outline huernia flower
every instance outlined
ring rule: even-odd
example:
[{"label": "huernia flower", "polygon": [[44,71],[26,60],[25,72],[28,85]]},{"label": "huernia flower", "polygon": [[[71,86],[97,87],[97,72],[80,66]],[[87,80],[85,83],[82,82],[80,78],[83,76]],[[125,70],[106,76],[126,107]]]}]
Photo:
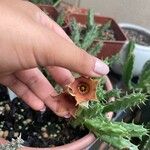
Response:
[{"label": "huernia flower", "polygon": [[96,92],[96,88],[98,83],[98,80],[84,77],[78,77],[80,78],[76,78],[76,80],[67,87],[67,91],[70,95],[74,96],[76,101],[76,105],[77,105],[83,102],[88,101],[97,100]]},{"label": "huernia flower", "polygon": [[55,97],[57,101],[57,103],[59,103],[57,110],[57,115],[62,114],[67,111],[73,116],[78,104],[87,105],[89,101],[97,100],[96,91],[97,86],[98,82],[98,80],[89,78],[81,77],[77,78],[76,78],[74,82],[67,86],[65,91],[57,96]]}]

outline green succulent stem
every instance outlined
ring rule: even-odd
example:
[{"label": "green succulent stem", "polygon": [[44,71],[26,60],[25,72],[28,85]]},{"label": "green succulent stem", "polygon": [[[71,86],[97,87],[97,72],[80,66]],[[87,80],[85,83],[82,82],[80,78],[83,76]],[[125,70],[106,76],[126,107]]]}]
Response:
[{"label": "green succulent stem", "polygon": [[126,95],[119,98],[115,98],[117,99],[113,102],[109,103],[105,106],[103,112],[104,110],[103,114],[104,113],[112,111],[114,112],[128,108],[132,108],[131,107],[139,105],[144,103],[147,99],[147,95],[144,94],[139,92],[138,93],[134,92],[130,94],[126,94]]},{"label": "green succulent stem", "polygon": [[133,88],[132,87],[132,82],[131,82],[133,70],[134,60],[135,60],[134,49],[135,47],[134,42],[130,41],[132,42],[129,42],[129,43],[126,50],[126,55],[125,60],[123,66],[123,73],[122,78],[126,87],[129,89]]}]

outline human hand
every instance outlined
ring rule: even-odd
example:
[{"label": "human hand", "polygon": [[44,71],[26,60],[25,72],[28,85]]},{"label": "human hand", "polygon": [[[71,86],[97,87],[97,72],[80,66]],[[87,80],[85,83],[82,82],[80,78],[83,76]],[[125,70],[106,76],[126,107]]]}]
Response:
[{"label": "human hand", "polygon": [[59,104],[57,100],[53,98],[57,95],[57,93],[48,81],[38,69],[37,66],[44,66],[49,72],[56,81],[58,83],[62,86],[64,86],[74,81],[73,77],[69,70],[70,70],[89,76],[96,76],[103,75],[108,73],[109,69],[102,61],[88,54],[84,51],[75,46],[69,38],[61,28],[37,7],[33,4],[29,2],[25,1],[15,0],[7,0],[3,1],[0,1],[0,34],[0,83],[8,87],[12,90],[29,105],[36,110],[44,110],[46,105],[59,116],[69,116],[68,108],[65,108],[66,111],[59,113]]}]

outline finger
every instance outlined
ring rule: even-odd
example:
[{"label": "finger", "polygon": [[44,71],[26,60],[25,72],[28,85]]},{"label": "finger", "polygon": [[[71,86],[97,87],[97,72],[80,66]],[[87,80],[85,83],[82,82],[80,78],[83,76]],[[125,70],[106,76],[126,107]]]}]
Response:
[{"label": "finger", "polygon": [[8,87],[14,92],[23,100],[31,107],[35,110],[37,110],[44,111],[45,107],[44,103],[40,100],[41,99],[37,97],[26,85],[19,80],[13,75],[9,75],[9,76],[4,77],[0,79],[0,82],[4,85]]},{"label": "finger", "polygon": [[[17,31],[13,32],[12,31],[13,27],[6,20],[6,22],[11,27],[7,30],[11,32],[10,36],[9,34],[4,38],[8,38],[8,42],[12,43],[12,46],[8,48],[7,46],[5,47],[6,44],[2,44],[2,47],[6,48],[7,51],[3,51],[3,56],[7,56],[8,54],[8,50],[7,49],[13,53],[11,54],[13,55],[9,56],[9,59],[13,58],[12,59],[11,63],[5,60],[5,57],[2,58],[1,62],[8,62],[7,66],[6,68],[3,64],[1,71],[5,70],[6,73],[6,71],[10,72],[14,72],[19,70],[32,68],[38,66],[38,65],[45,66],[58,66],[89,76],[98,76],[102,74],[107,74],[109,70],[108,67],[103,62],[96,58],[88,54],[83,50],[75,46],[73,43],[69,42],[47,27],[44,26],[38,23],[30,17],[26,16],[25,14],[21,15],[19,12],[21,11],[17,11],[17,15],[16,19],[18,20],[13,23],[13,26],[17,26]],[[16,12],[14,12],[11,18],[12,18],[16,16]],[[11,37],[16,37],[16,39],[15,40]],[[24,28],[24,24],[26,27],[28,28]],[[21,18],[21,23],[20,21]]]},{"label": "finger", "polygon": [[51,67],[46,67],[48,71],[53,78],[59,85],[64,86],[65,86],[73,82],[74,80],[74,78],[70,71],[64,68],[60,67],[50,66]]},{"label": "finger", "polygon": [[35,69],[28,69],[30,70],[20,71],[15,74],[18,79],[28,86],[28,88],[32,90],[32,92],[36,94],[52,111],[60,116],[64,116],[68,115],[69,112],[68,111],[64,105],[63,113],[62,111],[60,115],[59,109],[60,111],[60,105],[61,103],[55,98],[58,94],[57,93],[48,81],[40,71],[41,70]]},{"label": "finger", "polygon": [[[42,54],[40,60],[39,59],[39,55],[38,52],[35,52],[38,56],[36,56],[37,61],[42,65],[46,65],[48,66],[52,64],[55,66],[55,64],[59,66],[61,66],[80,73],[85,75],[94,76],[104,75],[108,73],[110,71],[109,70],[108,66],[98,59],[89,55],[84,51],[78,48],[71,42],[70,43],[66,41],[66,39],[70,41],[72,41],[70,39],[62,29],[43,12],[32,4],[25,2],[27,6],[26,5],[26,8],[29,4],[32,9],[32,11],[34,7],[34,11],[30,12],[30,14],[34,20],[38,23],[42,24],[43,28],[41,32],[41,36],[37,36],[39,45],[37,49],[35,45],[34,48],[36,51],[39,47],[39,51],[44,55],[43,57],[47,57],[43,61],[42,58]],[[36,44],[37,46],[37,42],[35,38]],[[40,31],[39,29],[38,27],[38,31]]]}]

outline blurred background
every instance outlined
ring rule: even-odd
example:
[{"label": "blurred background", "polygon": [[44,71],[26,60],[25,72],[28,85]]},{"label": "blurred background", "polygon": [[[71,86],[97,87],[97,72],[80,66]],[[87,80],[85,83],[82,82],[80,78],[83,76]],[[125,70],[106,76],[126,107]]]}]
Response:
[{"label": "blurred background", "polygon": [[63,0],[63,1],[74,5],[77,6],[85,8],[91,8],[95,10],[95,12],[96,12],[102,15],[107,16],[114,18],[117,22],[122,23],[126,22],[127,23],[131,23],[135,24],[140,25],[149,29],[150,29],[150,0],[113,0]]}]

